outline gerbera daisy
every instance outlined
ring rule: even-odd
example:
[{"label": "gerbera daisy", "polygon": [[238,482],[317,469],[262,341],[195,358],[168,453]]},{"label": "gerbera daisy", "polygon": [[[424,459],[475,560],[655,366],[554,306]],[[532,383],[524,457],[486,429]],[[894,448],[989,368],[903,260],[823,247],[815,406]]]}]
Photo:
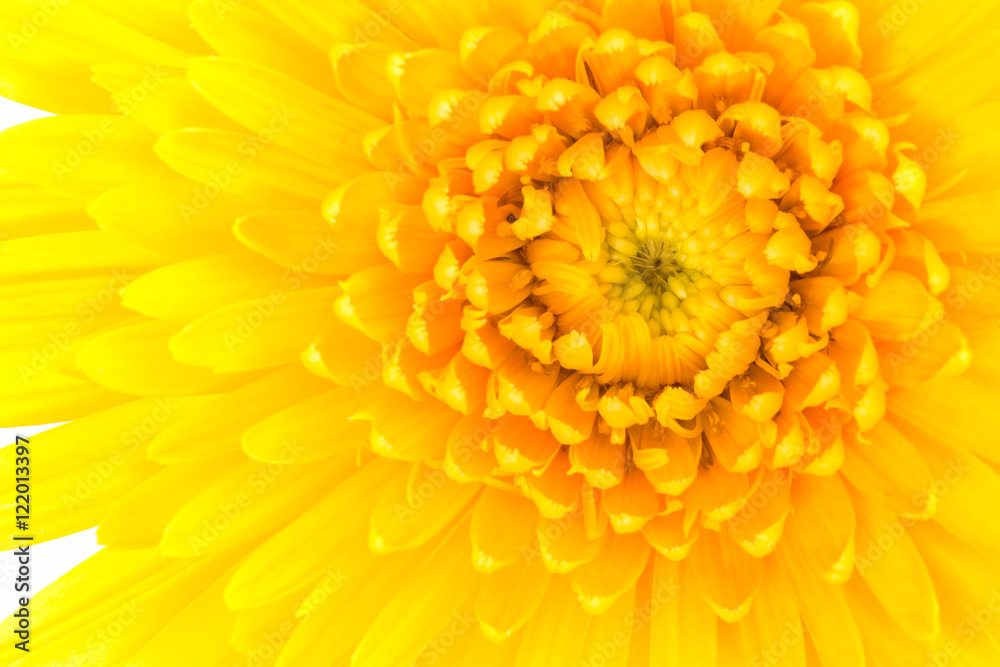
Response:
[{"label": "gerbera daisy", "polygon": [[[12,648],[16,618],[0,627],[4,665],[661,667],[1000,665],[1000,447],[996,446],[1000,335],[998,190],[1000,50],[993,32],[1000,6],[987,0],[195,0],[8,0],[0,5],[0,93],[56,114],[0,133],[3,426],[70,421],[33,439],[32,531],[37,542],[96,526],[104,549],[33,599],[31,654]],[[3,480],[14,479],[14,449],[2,450]]]}]

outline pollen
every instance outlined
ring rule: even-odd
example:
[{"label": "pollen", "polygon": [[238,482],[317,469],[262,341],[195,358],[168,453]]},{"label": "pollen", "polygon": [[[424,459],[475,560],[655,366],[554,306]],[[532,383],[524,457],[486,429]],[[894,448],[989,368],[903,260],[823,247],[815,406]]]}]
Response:
[{"label": "pollen", "polygon": [[646,241],[638,250],[637,254],[629,262],[631,271],[637,274],[645,285],[657,292],[663,292],[667,287],[667,280],[679,274],[682,270],[681,265],[676,261],[674,249],[661,241]]},{"label": "pollen", "polygon": [[679,227],[676,216],[668,211],[654,219],[650,216],[640,224],[636,220],[631,224],[620,222],[606,226],[606,235],[602,250],[605,267],[598,275],[597,280],[616,319],[637,312],[648,325],[652,337],[676,332],[673,313],[679,311],[686,317],[695,316],[696,305],[688,299],[713,282],[701,272],[701,244],[697,238]]}]

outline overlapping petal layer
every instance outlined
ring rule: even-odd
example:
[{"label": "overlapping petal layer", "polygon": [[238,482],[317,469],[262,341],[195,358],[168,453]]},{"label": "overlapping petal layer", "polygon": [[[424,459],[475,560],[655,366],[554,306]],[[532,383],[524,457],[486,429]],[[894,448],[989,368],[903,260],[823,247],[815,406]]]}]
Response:
[{"label": "overlapping petal layer", "polygon": [[1000,306],[994,209],[1000,52],[982,27],[999,17],[986,1],[601,0],[528,2],[225,0],[14,2],[4,5],[3,94],[58,114],[0,134],[4,399],[4,425],[74,420],[35,439],[35,536],[46,540],[96,525],[106,549],[39,597],[34,665],[173,665],[185,645],[206,665],[669,665],[922,665],[948,655],[951,664],[994,665],[1000,657],[992,625],[975,620],[994,603],[1000,540],[1000,452],[995,444]]}]

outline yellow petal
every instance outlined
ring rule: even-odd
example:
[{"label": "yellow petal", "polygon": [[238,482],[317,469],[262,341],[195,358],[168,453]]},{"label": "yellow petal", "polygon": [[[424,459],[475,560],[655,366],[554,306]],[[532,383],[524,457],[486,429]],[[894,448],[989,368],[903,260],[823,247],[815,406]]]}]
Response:
[{"label": "yellow petal", "polygon": [[[288,274],[268,260],[249,252],[240,252],[221,255],[214,255],[170,264],[145,274],[132,282],[122,290],[124,306],[150,317],[181,322],[190,321],[231,304],[257,298],[265,300],[276,291],[284,291],[290,287]],[[179,289],[191,295],[188,299],[178,300],[176,294]],[[331,285],[332,281],[318,278],[316,287]]]},{"label": "yellow petal", "polygon": [[564,574],[594,559],[600,551],[600,542],[592,541],[587,533],[586,522],[582,510],[556,519],[550,519],[540,515],[537,524],[537,532],[542,559],[548,569],[558,574]]},{"label": "yellow petal", "polygon": [[291,75],[321,90],[331,88],[333,77],[326,68],[327,60],[326,49],[304,41],[290,28],[267,14],[245,4],[230,5],[223,11],[211,0],[196,0],[189,5],[190,22],[199,35],[221,55],[262,65]]},{"label": "yellow petal", "polygon": [[[289,449],[293,449],[295,460],[300,463],[312,462],[343,453],[360,450],[367,438],[369,427],[367,423],[348,420],[367,402],[368,397],[352,388],[343,387],[315,395],[311,395],[265,417],[258,410],[257,421],[242,434],[242,447],[244,452],[257,460],[281,464],[289,458]],[[278,404],[272,397],[268,411]]]},{"label": "yellow petal", "polygon": [[273,140],[275,146],[284,147],[318,163],[333,166],[344,162],[366,168],[367,162],[361,145],[364,134],[383,125],[383,121],[373,117],[351,105],[326,95],[274,70],[227,58],[200,58],[189,61],[188,77],[211,104],[251,131],[258,132],[264,140]]},{"label": "yellow petal", "polygon": [[[176,424],[169,426],[151,440],[147,452],[151,459],[164,463],[174,463],[198,460],[238,451],[243,432],[271,413],[328,389],[327,383],[296,366],[289,366],[212,400],[205,405],[181,416]],[[190,438],[195,429],[201,435],[197,438]]]},{"label": "yellow petal", "polygon": [[[591,618],[579,660],[586,665],[594,665],[601,661],[607,667],[625,667],[630,664],[629,659],[632,650],[639,654],[645,647],[633,647],[633,640],[637,630],[637,626],[648,627],[648,625],[639,621],[636,613],[636,587],[632,587],[621,595],[609,609],[602,614]],[[651,566],[647,566],[643,573],[653,570]]]},{"label": "yellow petal", "polygon": [[861,288],[862,299],[860,307],[851,314],[866,325],[874,338],[878,340],[902,340],[912,335],[926,322],[942,312],[941,305],[929,294],[924,286],[912,275],[889,270],[873,288]]},{"label": "yellow petal", "polygon": [[725,523],[725,527],[736,543],[754,557],[761,558],[773,551],[782,535],[786,518],[792,510],[790,491],[791,476],[788,469],[779,468],[775,470],[765,470],[762,479],[745,506],[733,517]]},{"label": "yellow petal", "polygon": [[102,545],[132,549],[156,547],[160,543],[163,533],[173,516],[196,495],[206,488],[220,475],[224,475],[244,460],[239,454],[212,458],[209,464],[199,461],[166,466],[125,493],[101,520],[98,529],[98,541]]},{"label": "yellow petal", "polygon": [[706,601],[724,622],[731,623],[738,621],[748,613],[755,595],[762,585],[763,565],[759,559],[748,554],[726,535],[707,529],[696,542],[689,559],[693,574]]},{"label": "yellow petal", "polygon": [[102,228],[121,234],[129,241],[149,250],[183,256],[197,256],[238,250],[240,247],[232,232],[234,221],[252,210],[252,204],[247,200],[223,193],[211,199],[194,183],[173,180],[166,182],[148,183],[119,187],[107,191],[87,206],[87,212]]},{"label": "yellow petal", "polygon": [[455,481],[468,483],[487,479],[496,469],[495,458],[489,450],[487,439],[490,431],[496,428],[496,423],[473,414],[464,417],[449,434],[444,467],[446,474]]},{"label": "yellow petal", "polygon": [[416,117],[427,117],[433,95],[443,89],[471,89],[475,85],[462,69],[460,59],[457,54],[440,49],[426,49],[406,54],[398,53],[390,57],[386,65],[390,81],[394,84],[399,102]]},{"label": "yellow petal", "polygon": [[[250,609],[279,599],[291,592],[300,590],[322,576],[324,572],[333,567],[347,554],[362,550],[369,527],[369,512],[384,485],[405,477],[408,468],[395,463],[378,459],[364,465],[258,547],[239,567],[225,593],[227,604],[236,609]],[[295,567],[278,568],[277,564],[285,560],[287,550],[305,539],[311,540],[314,548],[295,561]],[[340,521],[340,530],[334,532],[324,529],[332,519]]]},{"label": "yellow petal", "polygon": [[530,475],[525,475],[522,479],[528,494],[534,501],[540,513],[547,518],[558,519],[570,512],[580,501],[581,477],[569,475],[571,465],[568,454],[564,451],[560,450],[544,469],[535,471]]},{"label": "yellow petal", "polygon": [[257,213],[242,217],[235,224],[232,230],[237,239],[247,247],[258,252],[281,266],[289,268],[293,271],[284,275],[309,276],[319,274],[346,275],[356,268],[353,244],[333,234],[328,224],[315,213],[297,212],[281,213]]},{"label": "yellow petal", "polygon": [[485,573],[489,573],[512,563],[523,556],[522,550],[532,546],[535,538],[535,530],[538,514],[531,502],[516,495],[486,486],[476,503],[471,519],[471,533],[474,567]]},{"label": "yellow petal", "polygon": [[184,395],[216,393],[234,389],[258,377],[252,373],[234,373],[216,374],[209,370],[177,361],[170,351],[170,338],[177,334],[179,327],[172,322],[140,319],[100,333],[82,342],[76,354],[76,366],[92,380],[114,390],[137,395]]},{"label": "yellow petal", "polygon": [[862,666],[866,664],[864,650],[855,620],[840,585],[824,581],[809,560],[801,550],[791,545],[791,541],[783,540],[776,554],[779,559],[780,566],[791,582],[803,621],[818,655],[822,657],[823,664],[833,667]]},{"label": "yellow petal", "polygon": [[876,346],[879,352],[881,375],[890,387],[913,387],[923,384],[936,377],[947,377],[964,372],[971,364],[972,356],[962,330],[953,322],[943,322],[936,326],[932,325],[926,329],[918,331],[913,337],[907,340],[882,343]]},{"label": "yellow petal", "polygon": [[336,302],[335,311],[342,321],[360,330],[373,339],[387,343],[392,341],[403,332],[413,308],[413,290],[421,282],[419,278],[399,272],[393,265],[387,263],[368,268],[353,274],[343,285],[344,295]]},{"label": "yellow petal", "polygon": [[132,279],[131,272],[163,265],[170,261],[168,256],[140,248],[110,233],[99,230],[69,232],[5,240],[0,247],[4,260],[0,274],[6,280],[30,278],[40,279],[49,278],[72,271],[78,272],[103,273],[112,277],[115,270],[123,283],[113,286],[118,290]]},{"label": "yellow petal", "polygon": [[380,42],[371,42],[365,45],[357,45],[353,43],[337,45],[331,51],[331,55],[337,88],[346,99],[358,107],[387,122],[393,121],[393,106],[396,101],[395,89],[391,82],[384,76],[385,68],[389,58],[397,50],[390,45]]},{"label": "yellow petal", "polygon": [[92,3],[42,8],[33,3],[21,0],[11,3],[3,18],[3,31],[11,37],[4,44],[3,57],[5,62],[4,87],[20,102],[56,113],[103,113],[112,111],[106,94],[90,81],[90,65],[111,62],[154,64],[182,68],[188,55],[184,49],[189,47],[196,50],[204,48],[188,25],[186,12],[176,10],[162,11],[162,5],[154,11],[149,5],[141,13],[119,3]]},{"label": "yellow petal", "polygon": [[717,616],[699,594],[695,578],[687,561],[676,563],[660,555],[655,555],[653,590],[663,592],[667,600],[660,600],[663,605],[660,612],[651,617],[650,664],[668,667],[710,667],[716,664],[717,648]]},{"label": "yellow petal", "polygon": [[439,458],[445,453],[446,437],[461,419],[462,415],[437,400],[414,401],[391,389],[384,389],[371,398],[369,404],[353,418],[368,421],[372,424],[369,442],[372,451],[380,456],[409,461],[417,461],[427,458]]},{"label": "yellow petal", "polygon": [[[34,468],[32,472],[32,532],[37,542],[76,532],[98,524],[117,499],[161,469],[159,465],[145,458],[144,445],[188,411],[205,405],[205,398],[150,398],[138,400],[81,418],[31,437],[27,445]],[[15,447],[0,448],[0,467],[14,478],[17,467],[23,467]],[[11,549],[15,543],[8,537],[4,537],[4,549]],[[12,496],[4,505],[13,512],[15,502]]]},{"label": "yellow petal", "polygon": [[909,535],[905,526],[893,513],[852,494],[857,518],[857,569],[879,601],[896,621],[912,636],[918,639],[933,639],[940,631],[939,606],[934,584],[917,547]]},{"label": "yellow petal", "polygon": [[[874,107],[881,117],[890,117],[904,113],[909,116],[909,122],[904,125],[904,131],[918,132],[927,128],[939,128],[957,113],[987,99],[994,83],[998,57],[990,35],[976,34],[964,40],[962,49],[949,50],[920,67],[907,70],[906,75],[898,77],[883,91]],[[929,104],[928,97],[931,93],[939,99],[933,104]]]},{"label": "yellow petal", "polygon": [[640,471],[626,472],[622,483],[602,493],[602,507],[615,531],[622,534],[637,532],[659,512],[661,503],[656,490],[645,474]]},{"label": "yellow petal", "polygon": [[186,640],[197,641],[205,647],[203,654],[208,661],[228,661],[239,655],[228,642],[213,641],[216,637],[232,635],[237,615],[225,605],[222,594],[229,578],[228,574],[219,578],[210,585],[200,590],[189,605],[161,628],[157,633],[133,658],[145,665],[163,667],[174,664],[177,644]]},{"label": "yellow petal", "polygon": [[584,610],[588,613],[597,615],[606,613],[622,594],[633,587],[649,561],[650,547],[644,536],[640,534],[620,535],[612,531],[607,531],[601,545],[600,551],[593,560],[574,570],[571,577],[573,589],[577,594]]},{"label": "yellow petal", "polygon": [[848,435],[845,459],[842,469],[843,475],[861,494],[889,507],[901,515],[928,518],[935,512],[938,494],[934,492],[931,472],[921,457],[918,449],[888,420],[884,420],[867,433],[865,438]]},{"label": "yellow petal", "polygon": [[[199,592],[212,585],[233,564],[240,554],[231,552],[199,559],[173,559],[161,557],[155,549],[131,550],[104,549],[33,598],[37,605],[31,615],[39,624],[32,634],[32,640],[40,640],[25,657],[24,661],[16,659],[9,663],[21,667],[41,663],[66,664],[82,659],[92,664],[109,664],[126,661],[183,610]],[[116,641],[90,641],[100,633],[120,625],[122,631]],[[4,633],[12,633],[16,619],[12,616],[0,627]],[[120,588],[110,594],[105,585],[112,578],[119,582]],[[70,632],[59,632],[58,627],[73,626]],[[185,590],[193,593],[177,594]]]},{"label": "yellow petal", "polygon": [[556,577],[532,620],[526,627],[514,667],[574,667],[577,663],[591,619],[581,608],[565,577]]},{"label": "yellow petal", "polygon": [[559,449],[559,444],[551,433],[536,428],[529,419],[515,416],[505,416],[492,434],[495,456],[501,469],[510,473],[524,473],[545,464],[553,458]]},{"label": "yellow petal", "polygon": [[677,511],[663,516],[658,516],[648,523],[643,529],[643,533],[651,546],[661,554],[673,561],[680,561],[688,556],[693,545],[700,537],[700,524],[696,523],[691,526],[686,520],[686,512]]},{"label": "yellow petal", "polygon": [[[387,602],[426,560],[432,550],[426,548],[379,557],[364,549],[362,540],[343,545],[343,555],[325,563],[325,573],[296,611],[298,621],[281,651],[276,664],[280,667],[302,666],[315,667],[326,664],[348,665],[353,652]],[[267,643],[257,650],[257,654],[266,653]],[[462,611],[462,619],[468,619],[470,612]],[[467,625],[472,626],[475,622],[473,616]],[[246,613],[261,613],[258,608]]]},{"label": "yellow petal", "polygon": [[[468,537],[460,526],[441,546],[433,558],[406,580],[372,623],[353,656],[352,664],[356,667],[379,667],[392,664],[405,664],[417,657],[426,643],[456,620],[455,614],[462,611],[477,591],[482,576],[473,570],[468,554]],[[474,614],[461,614],[459,618],[465,629],[475,623]],[[437,591],[430,608],[426,605],[428,590]]]},{"label": "yellow petal", "polygon": [[387,487],[373,509],[370,526],[369,545],[373,551],[380,554],[417,547],[436,536],[452,520],[462,516],[481,488],[479,483],[462,483],[451,480],[441,471],[416,464],[410,479],[399,481]]},{"label": "yellow petal", "polygon": [[332,7],[321,7],[304,0],[264,0],[261,4],[282,22],[310,42],[322,49],[327,49],[331,45],[338,42],[352,42],[363,33],[354,31],[377,30],[380,40],[391,43],[400,48],[412,47],[413,43],[395,26],[390,22],[391,12],[384,10],[380,14],[357,0],[347,0]]},{"label": "yellow petal", "polygon": [[808,567],[817,576],[832,583],[840,583],[849,578],[853,569],[855,517],[851,500],[840,477],[818,477],[810,475],[799,475],[792,482],[792,502],[795,510],[786,521],[784,541],[793,546],[804,567]]},{"label": "yellow petal", "polygon": [[274,290],[264,297],[227,306],[207,314],[188,325],[171,339],[170,348],[176,358],[184,363],[215,369],[218,373],[274,367],[297,360],[308,346],[323,330],[324,322],[332,317],[332,305],[342,292],[338,287],[287,292]]},{"label": "yellow petal", "polygon": [[749,613],[740,624],[744,659],[747,664],[763,663],[787,667],[806,667],[805,635],[794,592],[776,557],[763,558],[764,577],[760,590],[755,598]]},{"label": "yellow petal", "polygon": [[210,199],[222,190],[264,202],[270,207],[311,209],[338,185],[358,175],[359,168],[348,164],[326,167],[273,144],[273,136],[291,120],[278,109],[270,118],[267,126],[256,131],[243,133],[214,130],[191,129],[166,134],[155,144],[155,153],[174,171],[202,184],[201,193]]},{"label": "yellow petal", "polygon": [[17,173],[34,183],[78,199],[88,200],[113,187],[149,181],[168,180],[171,176],[170,170],[157,160],[152,150],[157,137],[128,117],[105,115],[68,115],[42,118],[15,126],[0,134],[0,166]]},{"label": "yellow petal", "polygon": [[[991,385],[994,376],[987,379],[981,374],[974,378],[970,373],[956,378],[940,379],[912,389],[893,391],[889,396],[889,409],[895,423],[907,425],[906,433],[912,434],[914,444],[919,444],[924,435],[937,439],[946,434],[949,441],[966,449],[987,461],[1000,462],[1000,451],[991,435],[994,390]],[[947,396],[955,400],[942,401],[941,396]],[[989,368],[983,368],[984,373],[989,373]]]},{"label": "yellow petal", "polygon": [[239,131],[240,126],[211,106],[186,77],[172,75],[172,70],[135,63],[110,63],[93,66],[93,81],[109,92],[117,109],[157,135],[192,127],[197,127]]},{"label": "yellow petal", "polygon": [[916,444],[934,479],[929,490],[939,496],[933,519],[969,545],[995,549],[999,542],[996,528],[993,523],[980,521],[978,517],[991,516],[1000,506],[1000,475],[992,468],[959,444],[940,440],[938,435],[918,434],[906,425],[897,422],[896,426]]},{"label": "yellow petal", "polygon": [[488,576],[476,599],[476,614],[481,628],[487,637],[496,642],[508,641],[511,635],[532,617],[542,602],[553,576],[538,559],[530,563],[518,559],[514,564]]},{"label": "yellow petal", "polygon": [[178,557],[197,556],[243,543],[266,534],[285,524],[288,516],[300,514],[319,500],[330,486],[347,477],[357,466],[354,453],[323,463],[299,467],[294,465],[294,451],[289,447],[288,464],[265,464],[248,460],[217,479],[180,509],[172,518],[164,531],[160,546],[163,554]]}]

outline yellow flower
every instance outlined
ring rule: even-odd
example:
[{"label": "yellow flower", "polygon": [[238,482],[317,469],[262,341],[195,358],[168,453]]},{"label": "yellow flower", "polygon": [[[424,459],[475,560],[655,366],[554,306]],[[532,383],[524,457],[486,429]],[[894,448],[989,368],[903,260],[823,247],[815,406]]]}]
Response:
[{"label": "yellow flower", "polygon": [[[0,10],[0,89],[8,97],[57,114],[0,134],[3,426],[72,420],[32,440],[32,532],[38,542],[96,526],[105,549],[33,599],[32,656],[12,648],[13,618],[0,627],[4,665],[660,667],[1000,665],[1000,447],[996,446],[1000,336],[998,188],[1000,54],[994,33],[1000,6],[989,0],[328,0],[7,0]],[[14,477],[14,450],[0,452],[5,481]]]}]

